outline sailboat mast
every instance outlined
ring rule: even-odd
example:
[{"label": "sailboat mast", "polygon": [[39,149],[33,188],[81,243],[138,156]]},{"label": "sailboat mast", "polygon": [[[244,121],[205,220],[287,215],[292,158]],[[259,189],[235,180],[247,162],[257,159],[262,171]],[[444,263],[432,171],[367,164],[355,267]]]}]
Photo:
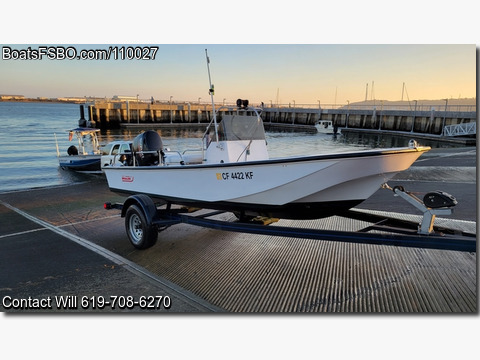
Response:
[{"label": "sailboat mast", "polygon": [[209,67],[210,61],[208,55],[207,49],[205,49],[207,64],[208,73],[210,89],[209,87],[209,93],[211,97],[212,107],[213,118],[214,122],[215,132],[216,141],[218,144],[218,130],[216,118],[216,113],[213,94],[214,96],[214,86],[211,81],[210,69]]}]

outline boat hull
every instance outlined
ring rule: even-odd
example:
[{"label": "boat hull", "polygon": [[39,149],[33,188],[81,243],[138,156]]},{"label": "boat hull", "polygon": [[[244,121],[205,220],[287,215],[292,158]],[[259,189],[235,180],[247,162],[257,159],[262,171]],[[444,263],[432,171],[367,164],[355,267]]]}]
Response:
[{"label": "boat hull", "polygon": [[315,127],[318,133],[327,134],[336,134],[340,133],[340,129],[338,127],[334,126],[332,121],[326,120],[320,120],[322,121],[318,121],[315,125]]},{"label": "boat hull", "polygon": [[88,172],[92,172],[101,171],[101,155],[73,155],[71,156],[59,156],[59,165],[62,169],[69,170]]},{"label": "boat hull", "polygon": [[326,127],[319,125],[315,125],[315,127],[317,131],[317,133],[324,134],[329,134],[327,135],[336,134],[340,134],[341,132],[341,130],[340,129],[336,129],[332,126]]},{"label": "boat hull", "polygon": [[405,170],[428,148],[403,148],[399,149],[376,150],[351,153],[344,153],[237,163],[205,165],[133,167],[108,167],[104,169],[110,189],[115,192],[134,194],[141,193],[176,204],[232,211],[248,215],[258,215],[297,219],[318,218],[341,213],[358,204],[369,197],[398,172]]}]

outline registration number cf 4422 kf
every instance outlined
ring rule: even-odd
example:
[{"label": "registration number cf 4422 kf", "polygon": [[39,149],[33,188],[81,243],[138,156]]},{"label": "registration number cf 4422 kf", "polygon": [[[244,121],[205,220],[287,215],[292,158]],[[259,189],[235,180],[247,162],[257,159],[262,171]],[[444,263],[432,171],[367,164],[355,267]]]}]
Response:
[{"label": "registration number cf 4422 kf", "polygon": [[217,180],[249,180],[253,179],[253,171],[244,171],[242,172],[230,172],[216,173]]}]

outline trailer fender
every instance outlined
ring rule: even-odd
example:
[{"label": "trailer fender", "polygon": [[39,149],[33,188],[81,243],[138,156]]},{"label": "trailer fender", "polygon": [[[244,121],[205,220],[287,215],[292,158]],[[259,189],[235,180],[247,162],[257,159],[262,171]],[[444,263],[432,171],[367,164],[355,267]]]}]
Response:
[{"label": "trailer fender", "polygon": [[121,217],[125,217],[126,213],[128,209],[131,205],[137,205],[143,212],[148,226],[150,226],[156,218],[157,214],[157,209],[155,204],[152,199],[148,196],[143,194],[137,194],[129,197],[124,203],[122,208]]}]

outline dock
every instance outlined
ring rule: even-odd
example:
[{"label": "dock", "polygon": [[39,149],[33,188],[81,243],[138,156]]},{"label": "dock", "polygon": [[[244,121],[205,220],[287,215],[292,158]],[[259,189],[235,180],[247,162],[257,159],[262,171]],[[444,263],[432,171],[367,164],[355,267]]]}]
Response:
[{"label": "dock", "polygon": [[[127,296],[137,299],[143,296],[156,295],[169,296],[171,308],[98,308],[75,306],[64,309],[30,309],[30,311],[64,311],[83,312],[124,311],[264,313],[477,313],[476,253],[457,251],[413,248],[235,233],[179,224],[160,232],[158,244],[147,250],[135,250],[127,240],[123,220],[117,212],[103,210],[104,201],[121,201],[125,199],[109,191],[106,181],[102,176],[94,176],[91,180],[68,186],[38,189],[0,194],[0,284],[0,297],[44,299],[49,296],[68,296],[93,299]],[[413,167],[389,182],[391,186],[402,184],[414,192],[442,189],[454,195],[459,203],[450,219],[437,219],[469,232],[476,232],[476,152],[470,148],[457,149],[434,149],[416,162]],[[359,211],[374,211],[393,216],[416,216],[410,205],[395,199],[389,191],[382,189],[357,207]],[[328,228],[348,231],[369,225],[361,221],[330,218],[304,221],[280,220],[278,225],[317,228]],[[234,214],[219,214],[220,219],[229,220]],[[8,312],[23,310],[0,308]]]},{"label": "dock", "polygon": [[[315,108],[286,105],[278,106],[261,104],[262,118],[266,129],[286,129],[294,131],[316,132],[314,126],[317,121],[328,120],[346,132],[393,133],[410,137],[425,138],[450,141],[472,146],[476,141],[476,106],[432,106],[398,107],[379,104],[360,107],[349,106],[319,107]],[[181,104],[170,102],[108,100],[98,100],[91,104],[81,105],[81,118],[92,122],[100,128],[139,127],[158,127],[187,127],[204,129],[212,119],[212,103],[197,103],[185,102]],[[215,104],[220,120],[223,111],[229,111],[236,108],[232,105]],[[86,106],[87,115],[84,115],[84,106]]]}]

